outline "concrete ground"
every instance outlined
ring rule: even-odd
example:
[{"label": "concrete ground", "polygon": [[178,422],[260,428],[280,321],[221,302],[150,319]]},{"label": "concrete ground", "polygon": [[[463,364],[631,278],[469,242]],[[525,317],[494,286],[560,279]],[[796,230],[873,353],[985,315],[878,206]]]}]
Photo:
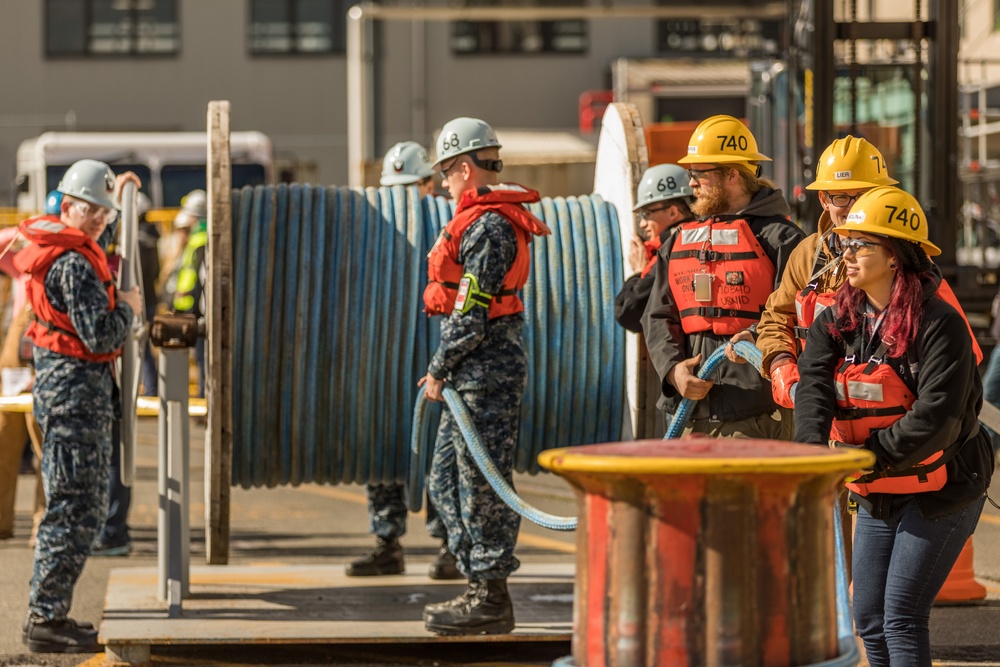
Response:
[{"label": "concrete ground", "polygon": [[[282,564],[340,565],[360,555],[370,544],[363,487],[353,486],[306,486],[251,490],[233,489],[231,563],[235,565]],[[172,666],[255,664],[284,665],[324,664],[363,667],[379,665],[548,665],[571,650],[567,643],[530,648],[519,646],[461,644],[418,648],[411,646],[300,646],[153,649],[154,664]],[[932,641],[936,666],[1000,665],[1000,511],[988,505],[975,538],[975,567],[978,580],[988,587],[988,600],[982,605],[935,608],[932,615]],[[76,592],[71,615],[82,620],[100,622],[109,571],[115,568],[156,566],[156,419],[142,419],[139,427],[138,472],[130,517],[134,550],[128,558],[90,558]],[[27,544],[33,477],[22,475],[19,482],[15,537],[0,544],[0,665],[103,666],[103,654],[68,656],[27,654],[20,640],[33,555]],[[517,556],[528,563],[571,562],[574,554],[574,533],[553,533],[523,521]],[[518,487],[529,501],[554,514],[571,515],[577,513],[569,487],[559,478],[546,475],[518,479]],[[203,430],[192,425],[192,566],[204,563]],[[420,517],[413,517],[404,541],[409,571],[423,570],[436,553],[436,544],[425,534]]]}]

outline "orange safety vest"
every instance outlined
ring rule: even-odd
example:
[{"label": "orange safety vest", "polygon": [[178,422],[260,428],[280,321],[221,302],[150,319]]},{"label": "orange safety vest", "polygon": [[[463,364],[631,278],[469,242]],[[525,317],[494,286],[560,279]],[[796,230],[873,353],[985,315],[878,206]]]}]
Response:
[{"label": "orange safety vest", "polygon": [[741,218],[730,220],[715,218],[682,224],[674,238],[674,243],[670,253],[668,273],[671,292],[679,311],[683,331],[688,334],[710,331],[718,335],[732,335],[758,322],[767,299],[774,287],[775,267],[752,232],[746,220]]},{"label": "orange safety vest", "polygon": [[471,225],[488,212],[495,212],[510,222],[517,239],[517,252],[513,263],[504,278],[501,291],[493,296],[488,309],[489,319],[522,312],[525,306],[517,294],[526,283],[530,269],[530,257],[529,244],[533,235],[546,235],[550,232],[545,224],[525,208],[523,204],[541,201],[537,192],[515,184],[502,184],[466,191],[460,198],[455,215],[442,232],[428,255],[428,271],[429,283],[424,292],[425,309],[429,315],[449,314],[454,310],[464,266],[458,262],[462,236]]},{"label": "orange safety vest", "polygon": [[[916,399],[915,392],[885,360],[886,349],[883,342],[868,361],[859,360],[853,353],[842,360],[834,379],[837,398],[837,407],[831,433],[832,438],[850,445],[862,446],[874,431],[890,427],[911,408]],[[847,488],[863,496],[873,493],[906,494],[941,490],[947,481],[946,459],[942,459],[944,452],[939,451],[913,467],[897,471],[890,470],[864,475],[859,472],[851,476],[855,479],[846,483]]]},{"label": "orange safety vest", "polygon": [[42,216],[22,221],[19,227],[22,234],[33,242],[15,255],[14,262],[18,269],[29,276],[26,285],[27,297],[33,312],[33,319],[26,333],[36,345],[61,354],[97,363],[110,361],[119,356],[120,350],[110,353],[97,354],[90,351],[79,337],[68,314],[58,310],[51,304],[45,290],[45,278],[53,263],[66,252],[76,251],[86,258],[107,290],[110,311],[115,309],[115,290],[105,254],[95,241],[83,232],[67,226],[56,216]]}]

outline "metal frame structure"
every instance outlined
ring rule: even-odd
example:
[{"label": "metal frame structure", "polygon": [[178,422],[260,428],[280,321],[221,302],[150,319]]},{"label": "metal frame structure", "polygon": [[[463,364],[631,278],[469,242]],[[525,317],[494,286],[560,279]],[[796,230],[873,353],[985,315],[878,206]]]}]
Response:
[{"label": "metal frame structure", "polygon": [[[918,149],[918,170],[935,166],[928,193],[922,192],[918,181],[916,196],[938,222],[930,230],[932,239],[942,249],[941,264],[954,264],[956,252],[955,230],[959,220],[958,145],[958,51],[959,45],[958,0],[928,0],[928,19],[922,20],[920,13],[920,0],[916,0],[914,21],[858,21],[856,15],[852,21],[835,21],[834,16],[834,0],[791,0],[789,16],[796,16],[804,5],[811,15],[811,37],[807,50],[790,53],[792,65],[812,74],[812,165],[835,137],[833,120],[834,86],[837,64],[834,51],[835,41],[886,40],[912,41],[926,47],[926,64],[918,51],[917,67],[926,67],[926,77],[917,76],[915,94],[919,146],[921,116],[921,82],[926,83],[928,130],[933,139],[933,163],[927,157],[930,151]],[[813,209],[807,219],[814,220],[819,216],[818,203],[812,201]]]}]

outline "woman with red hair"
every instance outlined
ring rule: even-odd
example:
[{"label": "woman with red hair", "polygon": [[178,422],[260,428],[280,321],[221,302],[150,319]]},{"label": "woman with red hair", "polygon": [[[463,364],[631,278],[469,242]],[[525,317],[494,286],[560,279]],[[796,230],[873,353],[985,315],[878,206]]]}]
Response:
[{"label": "woman with red hair", "polygon": [[979,519],[994,466],[993,451],[987,434],[979,427],[978,414],[982,404],[982,386],[963,315],[935,294],[942,278],[928,256],[941,253],[928,239],[926,216],[914,197],[897,188],[882,186],[859,197],[845,223],[834,230],[841,236],[847,279],[837,293],[835,306],[824,311],[809,329],[806,347],[798,362],[801,378],[795,397],[796,442],[865,448],[876,454],[874,468],[853,474],[846,484],[858,515],[854,540],[853,569],[855,623],[872,667],[895,665],[930,666],[929,620],[931,605]]}]

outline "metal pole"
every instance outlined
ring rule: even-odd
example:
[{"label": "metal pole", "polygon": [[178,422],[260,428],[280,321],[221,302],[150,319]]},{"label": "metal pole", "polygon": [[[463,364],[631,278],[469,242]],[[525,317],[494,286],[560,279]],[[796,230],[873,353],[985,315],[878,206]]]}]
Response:
[{"label": "metal pole", "polygon": [[347,72],[348,148],[348,184],[352,187],[363,187],[365,183],[365,164],[374,156],[373,139],[371,134],[372,121],[368,113],[371,83],[371,60],[366,42],[368,35],[367,7],[355,5],[347,13]]},{"label": "metal pole", "polygon": [[168,602],[170,616],[180,615],[183,597],[190,595],[189,576],[189,562],[190,542],[188,521],[189,495],[189,444],[187,372],[190,352],[188,348],[171,348],[161,347],[159,355],[159,379],[160,412],[158,417],[159,435],[159,463],[158,560],[159,571],[158,588],[159,598]]},{"label": "metal pole", "polygon": [[954,264],[956,259],[956,226],[958,222],[958,104],[957,57],[959,45],[958,16],[959,6],[957,0],[931,0],[929,10],[934,37],[930,48],[928,74],[928,99],[933,100],[931,125],[934,147],[932,158],[935,178],[931,179],[931,202],[936,213],[936,224],[930,228],[932,240],[943,251],[938,261],[943,264]]}]

